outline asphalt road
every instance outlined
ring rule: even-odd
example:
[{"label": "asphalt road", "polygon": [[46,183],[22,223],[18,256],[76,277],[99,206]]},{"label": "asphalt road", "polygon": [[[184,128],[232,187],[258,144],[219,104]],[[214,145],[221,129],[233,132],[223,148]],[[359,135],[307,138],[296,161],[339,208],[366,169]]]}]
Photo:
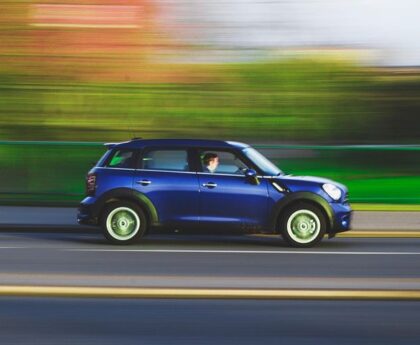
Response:
[{"label": "asphalt road", "polygon": [[[342,238],[326,239],[316,248],[300,250],[288,248],[279,237],[249,236],[205,236],[176,234],[152,235],[144,239],[141,244],[123,247],[109,245],[98,231],[78,227],[75,223],[75,210],[66,208],[0,207],[0,280],[2,284],[95,286],[159,287],[216,288],[236,288],[367,289],[420,289],[420,238]],[[355,220],[359,219],[359,225],[371,221],[381,227],[393,217],[398,220],[405,219],[405,225],[414,229],[420,216],[415,212],[400,212],[384,213],[387,217],[380,217],[381,212],[355,213]],[[24,228],[19,231],[8,231],[11,222],[11,229],[20,224]]]},{"label": "asphalt road", "polygon": [[325,345],[384,344],[404,345],[409,344],[418,344],[420,339],[420,302],[323,301],[240,301],[218,300],[130,300],[108,299],[66,299],[0,298],[0,344],[41,344],[45,345],[108,344],[173,344],[192,345],[201,344],[293,344],[298,345],[321,344]]},{"label": "asphalt road", "polygon": [[161,235],[149,236],[140,244],[120,247],[108,244],[100,233],[6,232],[0,232],[0,281],[4,284],[101,286],[166,287],[257,288],[303,288],[308,289],[325,288],[378,289],[420,289],[420,239],[361,239],[345,238],[326,239],[318,246],[311,249],[294,249],[286,247],[280,239],[254,236],[217,236]]},{"label": "asphalt road", "polygon": [[[6,286],[23,286],[29,289],[46,286],[67,287],[74,290],[78,287],[152,288],[261,289],[284,289],[310,291],[324,290],[420,291],[420,238],[342,238],[326,239],[317,247],[305,250],[288,248],[279,238],[267,236],[226,236],[163,234],[148,236],[142,243],[130,246],[113,246],[107,243],[99,232],[85,230],[74,225],[74,210],[58,209],[38,210],[0,207],[0,288]],[[0,300],[0,344],[250,344],[420,344],[420,301],[374,300],[336,300],[331,293],[331,300],[279,300],[181,299],[55,298],[13,297],[4,293]],[[418,213],[398,213],[393,216],[363,213],[358,224],[371,224],[370,228],[417,231]],[[395,226],[404,219],[405,227]],[[15,227],[22,226],[18,232]]]}]

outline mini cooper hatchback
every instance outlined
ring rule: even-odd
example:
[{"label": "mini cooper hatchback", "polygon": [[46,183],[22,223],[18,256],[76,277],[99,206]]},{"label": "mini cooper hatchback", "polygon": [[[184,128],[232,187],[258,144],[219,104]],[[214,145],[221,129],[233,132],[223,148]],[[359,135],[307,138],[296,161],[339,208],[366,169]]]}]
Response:
[{"label": "mini cooper hatchback", "polygon": [[327,234],[330,238],[339,232],[349,230],[351,211],[348,201],[347,187],[324,178],[286,175],[265,157],[249,145],[237,142],[208,140],[164,139],[145,140],[135,139],[127,142],[106,145],[108,150],[86,177],[86,198],[79,204],[78,223],[101,226],[106,238],[114,244],[128,244],[139,240],[150,231],[159,227],[178,229],[196,229],[209,228],[215,231],[234,229],[249,233],[272,233],[281,235],[285,242],[294,247],[309,247],[315,245]]}]

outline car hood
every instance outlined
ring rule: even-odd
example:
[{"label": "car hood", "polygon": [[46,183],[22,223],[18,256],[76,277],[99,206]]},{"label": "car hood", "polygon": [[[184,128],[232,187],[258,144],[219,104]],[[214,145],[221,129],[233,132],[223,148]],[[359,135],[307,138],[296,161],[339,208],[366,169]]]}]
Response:
[{"label": "car hood", "polygon": [[286,185],[289,181],[290,183],[297,182],[297,183],[302,182],[313,183],[321,185],[327,183],[333,184],[337,186],[344,191],[347,191],[347,189],[344,185],[332,180],[325,178],[313,176],[302,176],[286,175],[282,175],[275,178],[286,183]]}]

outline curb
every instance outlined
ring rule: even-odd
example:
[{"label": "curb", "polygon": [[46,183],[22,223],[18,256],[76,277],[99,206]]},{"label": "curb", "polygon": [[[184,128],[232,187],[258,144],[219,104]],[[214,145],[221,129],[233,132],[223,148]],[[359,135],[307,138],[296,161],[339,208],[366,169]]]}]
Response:
[{"label": "curb", "polygon": [[100,228],[96,227],[73,225],[54,225],[48,224],[44,225],[40,224],[32,225],[28,224],[0,224],[0,231],[9,232],[29,232],[52,233],[99,233],[101,232]]}]

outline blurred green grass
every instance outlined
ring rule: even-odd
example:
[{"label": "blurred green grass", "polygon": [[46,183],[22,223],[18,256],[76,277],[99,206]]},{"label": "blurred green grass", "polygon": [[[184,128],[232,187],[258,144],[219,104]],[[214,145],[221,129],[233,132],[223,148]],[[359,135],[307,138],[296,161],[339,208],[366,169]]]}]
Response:
[{"label": "blurred green grass", "polygon": [[[420,98],[420,78],[415,75],[408,78],[395,77],[393,73],[373,70],[338,61],[310,58],[298,60],[288,60],[251,63],[189,66],[190,81],[167,83],[100,83],[50,79],[44,79],[40,76],[28,76],[0,70],[0,140],[49,140],[94,141],[124,140],[131,136],[154,137],[203,137],[210,138],[251,139],[256,141],[306,143],[413,143],[418,141]],[[176,70],[182,70],[182,66],[176,66]]]}]

